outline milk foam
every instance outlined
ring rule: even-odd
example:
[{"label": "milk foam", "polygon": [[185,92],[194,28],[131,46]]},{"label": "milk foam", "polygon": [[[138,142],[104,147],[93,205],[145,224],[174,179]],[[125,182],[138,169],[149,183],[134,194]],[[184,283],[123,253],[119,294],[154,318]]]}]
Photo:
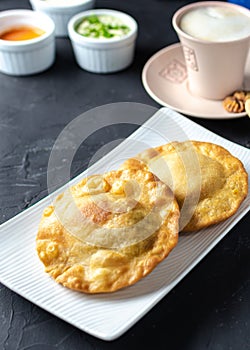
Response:
[{"label": "milk foam", "polygon": [[225,7],[211,6],[206,7],[202,7],[191,10],[182,16],[180,23],[180,28],[186,33],[196,38],[205,40],[210,41],[215,41],[217,42],[235,40],[241,38],[246,37],[250,35],[250,16],[245,15],[235,10]]}]

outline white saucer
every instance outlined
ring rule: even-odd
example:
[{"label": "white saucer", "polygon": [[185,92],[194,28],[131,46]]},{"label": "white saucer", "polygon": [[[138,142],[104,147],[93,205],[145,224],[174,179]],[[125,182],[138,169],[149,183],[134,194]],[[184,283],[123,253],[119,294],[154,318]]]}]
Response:
[{"label": "white saucer", "polygon": [[[142,81],[145,88],[149,95],[157,102],[163,106],[169,107],[181,113],[195,117],[214,119],[228,119],[246,116],[246,113],[229,113],[223,108],[222,101],[218,100],[209,100],[192,95],[188,89],[187,74],[184,58],[182,51],[181,44],[177,43],[167,47],[161,50],[151,57],[143,68],[142,77]],[[246,69],[244,83],[244,90],[250,90],[250,56],[249,54]]]}]

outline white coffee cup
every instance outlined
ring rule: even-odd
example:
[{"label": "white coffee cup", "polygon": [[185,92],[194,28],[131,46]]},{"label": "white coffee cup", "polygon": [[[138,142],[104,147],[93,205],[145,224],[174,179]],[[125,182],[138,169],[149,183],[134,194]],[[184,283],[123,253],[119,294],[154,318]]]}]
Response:
[{"label": "white coffee cup", "polygon": [[[249,49],[250,39],[250,11],[244,7],[229,3],[217,1],[206,1],[189,4],[179,9],[173,16],[173,26],[181,42],[188,73],[188,83],[190,92],[195,95],[208,99],[213,99],[217,100],[221,99],[235,91],[243,88],[244,72]],[[242,25],[242,31],[239,31],[239,25],[234,27],[235,20]]]}]

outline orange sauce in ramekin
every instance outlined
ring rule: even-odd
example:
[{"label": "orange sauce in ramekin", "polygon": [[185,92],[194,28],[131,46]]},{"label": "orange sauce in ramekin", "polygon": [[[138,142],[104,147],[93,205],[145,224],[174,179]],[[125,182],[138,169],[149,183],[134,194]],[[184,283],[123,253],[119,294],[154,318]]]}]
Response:
[{"label": "orange sauce in ramekin", "polygon": [[0,33],[0,38],[1,40],[16,41],[28,40],[36,38],[40,36],[46,32],[41,29],[36,27],[25,26],[21,26],[23,27],[19,27],[13,28],[1,34]]}]

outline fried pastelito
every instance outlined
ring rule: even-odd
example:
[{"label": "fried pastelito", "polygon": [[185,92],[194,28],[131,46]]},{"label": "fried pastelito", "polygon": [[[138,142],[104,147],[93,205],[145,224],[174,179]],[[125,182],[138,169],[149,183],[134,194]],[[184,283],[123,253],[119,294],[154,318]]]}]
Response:
[{"label": "fried pastelito", "polygon": [[39,257],[45,267],[45,271],[50,274],[55,281],[69,288],[87,293],[112,292],[135,283],[152,271],[170,252],[177,245],[178,237],[179,207],[169,187],[163,183],[150,172],[138,169],[124,169],[87,177],[57,197],[53,204],[45,209],[40,223],[36,241],[36,246]]},{"label": "fried pastelito", "polygon": [[149,149],[126,161],[121,168],[140,169],[151,171],[172,189],[181,209],[180,226],[180,230],[187,231],[195,231],[200,229],[220,222],[232,216],[238,209],[240,205],[247,195],[248,191],[248,176],[241,161],[224,148],[213,143],[197,141],[188,141],[184,142],[173,142],[154,148]]}]

